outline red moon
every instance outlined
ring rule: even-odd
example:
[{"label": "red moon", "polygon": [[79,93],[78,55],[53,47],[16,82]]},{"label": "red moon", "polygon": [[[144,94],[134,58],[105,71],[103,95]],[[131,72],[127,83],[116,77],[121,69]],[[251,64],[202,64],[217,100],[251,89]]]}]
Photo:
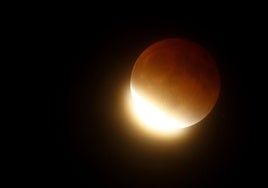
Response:
[{"label": "red moon", "polygon": [[170,116],[175,118],[181,123],[183,128],[196,124],[208,115],[214,107],[219,96],[220,88],[220,75],[216,63],[208,51],[198,44],[188,40],[176,38],[170,38],[155,43],[145,49],[137,59],[133,68],[131,76],[131,89],[145,100],[150,100],[150,103],[155,104],[160,109]]}]

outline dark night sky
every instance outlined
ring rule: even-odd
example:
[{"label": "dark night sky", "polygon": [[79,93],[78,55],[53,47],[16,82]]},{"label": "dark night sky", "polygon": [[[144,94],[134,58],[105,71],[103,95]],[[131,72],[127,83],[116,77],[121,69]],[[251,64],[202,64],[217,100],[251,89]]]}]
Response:
[{"label": "dark night sky", "polygon": [[[254,182],[259,179],[251,177],[258,172],[249,169],[257,167],[255,163],[262,151],[260,144],[256,140],[259,130],[255,129],[258,124],[256,119],[257,109],[254,98],[258,91],[256,83],[258,72],[262,65],[257,61],[251,67],[256,49],[254,43],[258,35],[258,23],[242,14],[229,16],[225,14],[214,16],[193,16],[187,19],[175,14],[168,16],[109,16],[102,18],[91,16],[83,16],[83,19],[63,19],[56,22],[52,30],[51,47],[54,56],[51,65],[53,72],[53,83],[56,87],[56,102],[54,107],[56,120],[48,129],[51,135],[48,139],[49,145],[44,152],[46,156],[39,168],[42,172],[42,181],[60,186],[71,185],[75,187],[85,187],[94,185],[108,187],[118,186],[127,187],[224,187],[238,183]],[[191,127],[187,136],[183,139],[165,143],[128,130],[131,125],[124,108],[125,103],[124,98],[129,82],[131,70],[137,57],[149,44],[168,37],[178,37],[192,40],[204,46],[212,55],[218,63],[222,81],[222,86],[219,100],[210,115],[196,126]]]}]

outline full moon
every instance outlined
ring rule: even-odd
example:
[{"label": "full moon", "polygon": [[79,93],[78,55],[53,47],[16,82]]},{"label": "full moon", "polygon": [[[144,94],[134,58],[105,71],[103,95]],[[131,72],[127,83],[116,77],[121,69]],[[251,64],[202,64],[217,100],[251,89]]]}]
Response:
[{"label": "full moon", "polygon": [[152,132],[164,135],[173,135],[178,133],[182,129],[193,125],[199,122],[209,114],[215,105],[219,95],[220,89],[220,75],[216,63],[207,50],[197,43],[188,40],[177,38],[169,38],[157,42],[149,46],[140,54],[135,63],[131,75],[130,88],[132,104],[135,114],[140,121],[143,128]]}]

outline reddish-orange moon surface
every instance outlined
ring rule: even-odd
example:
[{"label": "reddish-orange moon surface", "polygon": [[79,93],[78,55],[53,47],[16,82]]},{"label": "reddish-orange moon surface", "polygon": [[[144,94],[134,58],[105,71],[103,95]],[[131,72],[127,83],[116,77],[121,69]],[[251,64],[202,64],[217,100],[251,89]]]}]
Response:
[{"label": "reddish-orange moon surface", "polygon": [[168,39],[162,40],[151,45],[143,51],[136,61],[131,74],[131,86],[135,91],[137,93],[145,99],[150,99],[150,101],[166,113],[180,121],[186,127],[194,124],[200,121],[208,115],[215,105],[219,95],[220,89],[220,75],[216,64],[213,58],[206,49],[198,44],[188,40],[176,38],[172,38]]}]

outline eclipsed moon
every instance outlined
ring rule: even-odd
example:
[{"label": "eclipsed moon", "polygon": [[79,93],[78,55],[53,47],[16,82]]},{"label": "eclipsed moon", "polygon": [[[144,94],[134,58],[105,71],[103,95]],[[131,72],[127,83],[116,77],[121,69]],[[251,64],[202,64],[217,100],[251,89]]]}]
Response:
[{"label": "eclipsed moon", "polygon": [[130,87],[133,106],[137,116],[142,122],[145,128],[160,133],[176,133],[179,129],[191,126],[199,122],[209,114],[215,105],[219,95],[220,89],[220,75],[216,63],[208,51],[201,46],[191,41],[177,38],[172,38],[159,41],[153,44],[144,50],[137,59],[133,68],[131,76],[131,82]]}]

